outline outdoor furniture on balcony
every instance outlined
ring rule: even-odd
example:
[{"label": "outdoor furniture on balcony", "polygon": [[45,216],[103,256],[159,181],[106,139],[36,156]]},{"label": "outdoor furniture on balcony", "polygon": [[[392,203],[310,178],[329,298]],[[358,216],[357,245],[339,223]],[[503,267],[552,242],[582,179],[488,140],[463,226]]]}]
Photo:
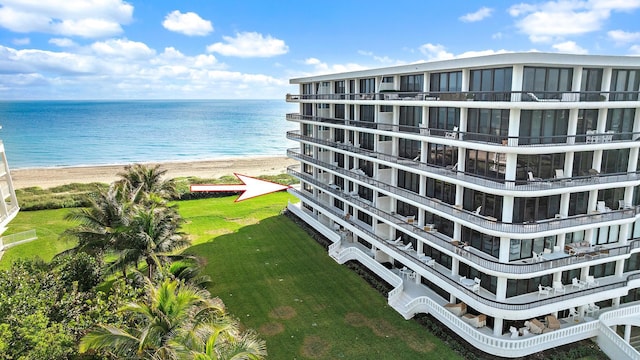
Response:
[{"label": "outdoor furniture on balcony", "polygon": [[580,101],[580,94],[578,93],[563,93],[561,99],[562,102],[575,102]]},{"label": "outdoor furniture on balcony", "polygon": [[575,307],[571,307],[570,309],[569,307],[569,313],[568,317],[571,318],[573,318],[575,320],[576,317],[579,316],[579,312],[577,311]]},{"label": "outdoor furniture on balcony", "polygon": [[534,176],[533,172],[530,171],[526,174],[528,174],[528,181],[533,181],[531,182],[538,181],[542,181],[543,179]]},{"label": "outdoor furniture on balcony", "polygon": [[592,315],[600,309],[599,306],[595,305],[595,303],[589,303],[586,308],[585,310],[586,314],[588,314]]},{"label": "outdoor furniture on balcony", "polygon": [[510,338],[514,339],[519,337],[519,332],[517,328],[513,326],[512,325],[509,329],[510,335],[511,333]]},{"label": "outdoor furniture on balcony", "polygon": [[409,216],[406,217],[406,222],[410,224],[413,224],[415,220],[415,216],[413,215]]},{"label": "outdoor furniture on balcony", "polygon": [[454,126],[452,132],[445,132],[445,138],[457,139],[457,135],[458,127],[456,126]]},{"label": "outdoor furniture on balcony", "polygon": [[542,295],[548,296],[552,290],[552,288],[548,286],[543,286],[540,284],[539,283],[538,292],[538,298]]},{"label": "outdoor furniture on balcony", "polygon": [[533,93],[530,92],[526,94],[531,97],[531,98],[537,102],[558,102],[561,100],[559,99],[543,99],[539,98]]},{"label": "outdoor furniture on balcony", "polygon": [[486,323],[486,315],[482,314],[477,315],[473,315],[469,313],[462,315],[462,320],[477,328],[485,327]]},{"label": "outdoor furniture on balcony", "polygon": [[399,237],[395,240],[391,242],[395,245],[399,245],[402,241],[402,237]]},{"label": "outdoor furniture on balcony", "polygon": [[586,135],[585,142],[588,143],[596,143],[598,142],[598,138],[596,135],[595,137],[596,131],[594,130],[586,130]]},{"label": "outdoor furniture on balcony", "polygon": [[551,315],[547,315],[545,318],[546,326],[548,329],[555,330],[560,329],[561,324],[560,323],[560,322],[555,316]]},{"label": "outdoor furniture on balcony", "polygon": [[478,277],[474,278],[474,284],[472,286],[472,291],[478,293],[480,289],[480,285],[481,281]]},{"label": "outdoor furniture on balcony", "polygon": [[465,276],[462,276],[459,281],[460,283],[466,287],[472,287],[477,283],[472,279],[466,278]]},{"label": "outdoor furniture on balcony", "polygon": [[450,311],[457,316],[461,316],[467,313],[467,307],[465,303],[461,302],[462,303],[453,304],[451,303],[445,304],[445,308]]},{"label": "outdoor furniture on balcony", "polygon": [[435,260],[428,256],[422,253],[419,253],[417,258],[428,266],[433,267],[435,264]]},{"label": "outdoor furniture on balcony", "polygon": [[600,283],[596,280],[595,280],[594,276],[590,275],[587,275],[585,281],[587,287],[598,286],[599,284]]},{"label": "outdoor furniture on balcony", "polygon": [[563,293],[567,292],[566,291],[565,287],[562,283],[561,281],[553,281],[552,287],[554,292],[554,294]]},{"label": "outdoor furniture on balcony", "polygon": [[574,277],[572,280],[572,286],[577,289],[580,290],[584,289],[587,285],[586,282],[585,282]]},{"label": "outdoor furniture on balcony", "polygon": [[601,213],[608,212],[612,211],[611,210],[608,206],[607,208],[605,201],[599,201],[597,202],[596,211],[597,211]]},{"label": "outdoor furniture on balcony", "polygon": [[544,331],[546,327],[543,323],[536,319],[532,319],[528,321],[525,321],[524,325],[528,328],[529,332],[533,334],[540,334]]},{"label": "outdoor furniture on balcony", "polygon": [[405,251],[409,251],[413,250],[413,243],[410,242],[401,248],[403,249],[401,250]]}]

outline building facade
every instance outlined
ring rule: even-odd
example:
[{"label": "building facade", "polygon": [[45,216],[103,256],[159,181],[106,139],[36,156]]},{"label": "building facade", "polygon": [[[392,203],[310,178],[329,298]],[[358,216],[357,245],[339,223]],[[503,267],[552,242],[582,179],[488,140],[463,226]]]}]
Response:
[{"label": "building facade", "polygon": [[300,145],[287,153],[301,164],[289,170],[302,184],[292,192],[301,200],[288,208],[333,242],[328,253],[340,263],[356,259],[394,287],[388,297],[389,304],[407,319],[420,312],[432,315],[478,349],[500,356],[515,357],[593,337],[610,356],[640,356],[628,343],[640,321],[640,253],[640,99],[640,58],[629,57],[528,53],[511,53],[294,79],[290,83],[299,85],[299,94],[287,94],[287,101],[299,103],[299,113],[287,114],[287,120],[298,123],[300,129],[287,134]]}]

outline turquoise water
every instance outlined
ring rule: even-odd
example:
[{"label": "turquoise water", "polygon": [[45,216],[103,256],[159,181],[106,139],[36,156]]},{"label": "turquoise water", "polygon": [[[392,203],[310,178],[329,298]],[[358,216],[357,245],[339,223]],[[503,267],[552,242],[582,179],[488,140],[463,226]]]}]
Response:
[{"label": "turquoise water", "polygon": [[34,101],[0,102],[0,138],[4,143],[9,165],[12,169],[40,167],[121,164],[154,161],[172,161],[214,159],[229,157],[273,155],[284,156],[286,149],[296,144],[285,139],[286,131],[296,128],[295,124],[285,120],[285,113],[297,112],[297,106],[280,100],[155,100],[151,101]]}]

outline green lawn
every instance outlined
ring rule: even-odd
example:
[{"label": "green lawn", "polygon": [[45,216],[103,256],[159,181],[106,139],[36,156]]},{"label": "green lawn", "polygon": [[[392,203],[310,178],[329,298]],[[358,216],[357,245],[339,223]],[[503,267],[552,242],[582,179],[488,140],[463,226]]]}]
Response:
[{"label": "green lawn", "polygon": [[[451,359],[461,358],[414,321],[406,321],[386,304],[387,300],[346,267],[335,263],[320,246],[288,218],[279,214],[294,197],[282,192],[237,203],[233,197],[178,202],[180,212],[187,222],[183,228],[191,237],[193,246],[186,251],[205,258],[205,271],[213,280],[209,290],[224,300],[230,312],[239,318],[245,326],[256,329],[267,342],[270,359]],[[36,228],[39,240],[8,250],[0,262],[0,268],[6,268],[14,259],[37,255],[47,261],[58,252],[73,246],[71,242],[58,240],[58,236],[71,224],[62,219],[68,210],[21,212],[11,224],[9,233]]]}]

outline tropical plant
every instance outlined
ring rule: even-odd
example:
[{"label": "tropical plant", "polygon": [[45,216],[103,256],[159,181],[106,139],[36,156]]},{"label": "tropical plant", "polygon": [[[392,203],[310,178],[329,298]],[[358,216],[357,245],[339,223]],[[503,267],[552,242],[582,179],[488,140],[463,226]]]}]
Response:
[{"label": "tropical plant", "polygon": [[[121,311],[134,314],[137,319],[134,326],[123,328],[106,325],[102,325],[85,335],[80,341],[79,348],[81,353],[94,350],[116,358],[139,359],[262,359],[266,354],[264,343],[256,338],[253,332],[242,333],[238,331],[237,323],[226,314],[224,305],[220,299],[211,297],[207,290],[174,280],[165,280],[156,287],[147,279],[146,283],[147,295],[144,300],[127,305]],[[246,346],[245,350],[239,350],[240,345]],[[243,357],[235,354],[248,354]]]},{"label": "tropical plant", "polygon": [[172,253],[189,245],[189,240],[179,229],[183,220],[173,207],[153,206],[150,208],[136,207],[131,216],[128,226],[120,240],[115,245],[115,249],[118,254],[118,258],[112,265],[112,269],[125,269],[129,266],[136,266],[141,261],[145,261],[147,265],[148,277],[152,278],[155,271],[174,257],[180,257]]},{"label": "tropical plant", "polygon": [[75,252],[81,251],[91,254],[101,254],[108,250],[113,248],[116,243],[120,241],[121,237],[129,222],[129,211],[132,205],[125,194],[123,193],[121,188],[112,185],[107,190],[99,189],[94,196],[89,198],[89,206],[84,208],[76,209],[71,210],[65,218],[79,223],[77,226],[66,231],[63,235],[70,235],[75,236],[78,240],[78,245],[70,251]]},{"label": "tropical plant", "polygon": [[141,164],[126,165],[124,172],[119,173],[120,179],[117,183],[121,186],[126,187],[134,195],[137,203],[147,200],[156,201],[175,199],[178,193],[176,189],[176,185],[173,179],[165,180],[163,178],[166,174],[168,170],[161,170],[159,165],[149,167]]}]

